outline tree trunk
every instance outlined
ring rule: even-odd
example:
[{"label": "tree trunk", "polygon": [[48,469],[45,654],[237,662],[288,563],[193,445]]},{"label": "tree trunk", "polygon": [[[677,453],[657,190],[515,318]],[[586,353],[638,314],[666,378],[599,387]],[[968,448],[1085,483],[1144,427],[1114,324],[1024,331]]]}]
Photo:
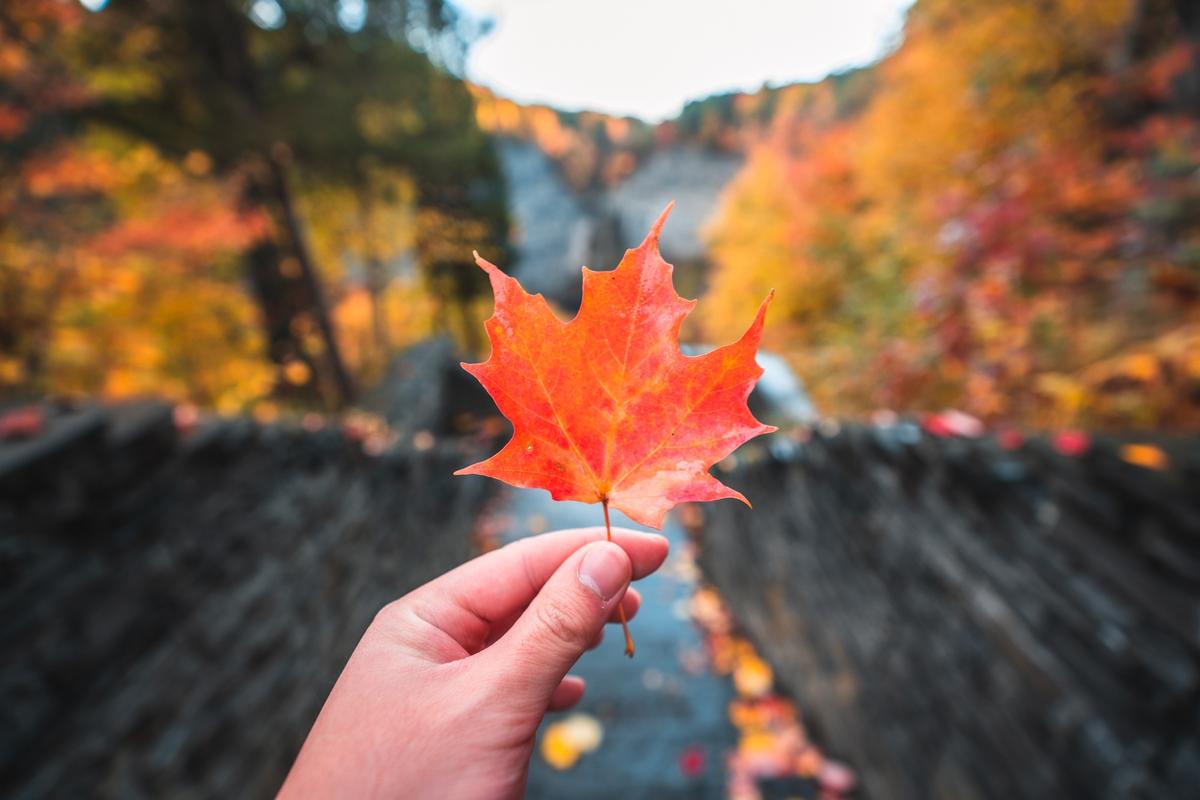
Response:
[{"label": "tree trunk", "polygon": [[[386,364],[390,354],[390,347],[387,332],[386,310],[383,301],[383,294],[388,284],[384,265],[371,246],[365,248],[366,287],[371,305],[373,346],[380,364]],[[364,238],[369,241],[371,236],[370,219],[370,208],[372,201],[367,195],[367,191],[360,189],[357,195],[361,227]]]},{"label": "tree trunk", "polygon": [[[294,208],[286,166],[280,152],[273,152],[268,158],[272,181],[283,225],[293,254],[299,265],[302,280],[309,296],[310,309],[319,330],[325,349],[329,368],[337,393],[339,405],[343,406],[351,404],[355,397],[355,387],[342,357],[331,320],[327,300]],[[286,149],[276,146],[275,151]]]},{"label": "tree trunk", "polygon": [[[248,268],[263,313],[272,359],[281,364],[292,358],[300,359],[317,375],[317,359],[307,351],[293,324],[301,314],[311,314],[325,346],[327,365],[336,396],[329,405],[344,406],[354,399],[354,386],[342,360],[322,288],[294,208],[288,180],[286,144],[270,142],[264,135],[264,142],[244,154],[249,163],[242,201],[246,207],[264,209],[277,226],[276,238],[262,241],[249,252]],[[216,76],[233,90],[241,116],[230,124],[264,131],[261,94],[246,32],[249,23],[235,0],[210,0],[198,3],[182,2],[179,8],[187,13],[189,35],[201,56]],[[299,276],[285,275],[284,256],[293,255],[299,267]]]}]

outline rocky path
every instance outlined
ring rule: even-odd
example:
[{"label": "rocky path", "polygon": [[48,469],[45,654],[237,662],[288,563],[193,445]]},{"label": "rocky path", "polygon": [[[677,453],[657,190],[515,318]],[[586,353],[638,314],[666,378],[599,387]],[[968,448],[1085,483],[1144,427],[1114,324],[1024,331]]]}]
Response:
[{"label": "rocky path", "polygon": [[[624,657],[618,629],[611,628],[601,646],[583,657],[575,671],[589,682],[585,699],[571,712],[550,715],[539,732],[539,746],[531,767],[528,798],[718,798],[726,796],[724,755],[736,745],[737,735],[726,714],[734,692],[728,680],[709,672],[702,639],[689,617],[689,602],[695,589],[696,573],[684,533],[672,515],[662,531],[671,541],[671,556],[659,572],[637,584],[645,603],[631,626],[637,649],[634,660]],[[509,491],[492,519],[502,542],[549,530],[596,525],[601,522],[599,506],[553,501],[542,491]],[[576,762],[565,767],[564,754],[546,741],[551,726],[565,722],[603,733],[599,745],[589,752],[580,752]],[[637,527],[621,514],[614,512],[613,525]]]},{"label": "rocky path", "polygon": [[[567,185],[554,162],[534,144],[504,139],[497,146],[508,189],[513,226],[514,263],[504,265],[532,293],[541,293],[566,310],[579,307],[581,265],[603,270],[613,268],[626,248],[636,246],[669,201],[676,205],[661,241],[665,258],[682,266],[696,267],[705,260],[704,228],[717,209],[721,193],[737,173],[741,160],[737,157],[684,148],[674,148],[653,154],[633,175],[617,186],[582,197]],[[685,281],[680,290],[695,296],[703,282],[702,273],[695,280]]]}]

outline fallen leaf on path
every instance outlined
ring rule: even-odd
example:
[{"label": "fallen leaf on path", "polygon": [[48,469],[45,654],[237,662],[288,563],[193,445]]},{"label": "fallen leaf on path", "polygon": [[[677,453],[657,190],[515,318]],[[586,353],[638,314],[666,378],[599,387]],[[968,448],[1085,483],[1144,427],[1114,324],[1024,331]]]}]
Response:
[{"label": "fallen leaf on path", "polygon": [[586,713],[578,712],[548,726],[542,737],[540,751],[543,758],[549,765],[558,770],[567,770],[574,766],[582,755],[598,748],[603,740],[603,727],[596,718]]},{"label": "fallen leaf on path", "polygon": [[32,438],[40,434],[44,425],[44,414],[40,406],[32,405],[12,410],[0,416],[0,440],[10,440]]},{"label": "fallen leaf on path", "polygon": [[1122,459],[1128,463],[1145,468],[1161,471],[1167,469],[1169,462],[1167,454],[1159,447],[1146,444],[1126,444],[1121,447],[1120,454]]}]

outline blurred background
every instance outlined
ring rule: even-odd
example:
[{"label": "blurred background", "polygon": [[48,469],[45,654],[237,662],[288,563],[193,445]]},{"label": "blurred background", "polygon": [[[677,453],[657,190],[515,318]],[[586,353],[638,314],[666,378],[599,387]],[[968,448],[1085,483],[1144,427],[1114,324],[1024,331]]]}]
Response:
[{"label": "blurred background", "polygon": [[0,6],[0,636],[17,658],[2,669],[0,790],[17,797],[272,794],[349,650],[379,604],[482,548],[565,524],[595,524],[596,513],[448,475],[505,439],[506,424],[456,362],[485,358],[490,289],[470,257],[476,249],[570,316],[579,305],[579,265],[608,270],[674,199],[662,246],[682,295],[701,299],[681,338],[698,349],[738,337],[769,288],[776,289],[759,360],[767,372],[751,403],[784,431],[718,465],[757,510],[684,508],[668,526],[676,554],[633,632],[648,641],[631,668],[610,652],[591,662],[592,700],[541,734],[531,796],[764,797],[1187,797],[1200,789],[1200,264],[1200,11],[1187,0],[868,0],[856,3],[488,0],[20,0]]},{"label": "blurred background", "polygon": [[[681,289],[704,298],[687,338],[716,342],[732,337],[769,286],[779,291],[765,346],[787,358],[823,408],[840,415],[958,407],[982,419],[1031,425],[1196,428],[1197,71],[1186,4],[1144,2],[921,4],[906,14],[904,2],[856,4],[841,11],[778,2],[681,18],[683,6],[665,1],[631,23],[632,6],[584,10],[579,4],[374,2],[194,4],[31,1],[5,9],[1,125],[4,177],[0,390],[4,397],[159,395],[224,411],[347,407],[377,378],[390,353],[431,334],[448,331],[467,349],[478,350],[488,288],[469,261],[475,247],[570,309],[579,263],[608,268],[670,198],[680,202],[666,254],[685,267]],[[752,89],[711,94],[740,81]]]}]

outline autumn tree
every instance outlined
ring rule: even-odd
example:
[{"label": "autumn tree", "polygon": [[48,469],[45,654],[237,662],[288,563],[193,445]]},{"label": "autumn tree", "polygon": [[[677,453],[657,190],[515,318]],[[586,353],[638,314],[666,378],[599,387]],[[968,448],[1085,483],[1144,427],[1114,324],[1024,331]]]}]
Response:
[{"label": "autumn tree", "polygon": [[[278,366],[275,392],[308,403],[319,389],[331,406],[351,399],[355,383],[331,310],[349,291],[346,263],[362,256],[368,262],[367,291],[377,298],[375,328],[383,327],[382,295],[406,248],[425,254],[466,224],[473,238],[453,262],[425,260],[421,293],[440,291],[447,273],[460,276],[432,318],[444,318],[457,305],[471,306],[486,287],[465,257],[473,246],[494,252],[506,233],[502,187],[491,146],[475,125],[469,95],[452,70],[460,66],[465,39],[450,9],[439,3],[376,2],[363,4],[258,3],[248,10],[233,2],[193,3],[114,0],[98,13],[51,0],[36,0],[19,8],[5,6],[0,120],[6,176],[6,222],[25,214],[24,224],[6,227],[5,301],[21,313],[6,317],[5,368],[24,384],[51,347],[48,334],[63,327],[61,297],[86,260],[111,269],[135,257],[197,303],[207,297],[199,288],[209,278],[230,286],[230,297],[241,295],[237,274],[246,276],[266,334],[258,343]],[[316,195],[339,204],[335,218],[348,208],[363,225],[341,228],[305,216]],[[419,228],[417,209],[430,209],[460,225]],[[194,323],[206,312],[244,324],[257,315],[199,306]],[[407,220],[407,235],[376,238],[385,220]],[[136,303],[95,311],[90,320],[147,306]],[[326,263],[317,263],[313,239],[322,238]],[[154,169],[130,170],[130,152]],[[190,359],[164,357],[185,373]],[[209,259],[194,250],[198,241],[207,244]],[[215,219],[199,219],[202,201]]]},{"label": "autumn tree", "polygon": [[1194,16],[1187,4],[1131,0],[971,2],[921,0],[910,11],[902,46],[873,70],[866,96],[840,105],[832,80],[812,88],[801,109],[776,123],[730,192],[712,237],[719,264],[708,322],[716,332],[744,299],[735,289],[740,282],[786,285],[798,296],[780,302],[789,324],[774,334],[810,382],[822,406],[836,412],[885,406],[918,410],[958,405],[988,419],[1050,424],[1196,424],[1196,365],[1180,353],[1196,337],[1195,186],[1183,178],[1199,165]]}]

